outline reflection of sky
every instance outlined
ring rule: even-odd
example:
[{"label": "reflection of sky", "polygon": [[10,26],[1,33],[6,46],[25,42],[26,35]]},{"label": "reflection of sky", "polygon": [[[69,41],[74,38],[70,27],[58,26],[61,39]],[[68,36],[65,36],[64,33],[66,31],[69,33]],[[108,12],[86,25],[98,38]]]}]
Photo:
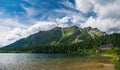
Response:
[{"label": "reflection of sky", "polygon": [[[91,62],[92,63],[99,64],[96,66],[94,68],[98,67],[99,69],[98,65],[100,64],[101,64],[101,61],[104,65],[104,61],[106,64],[106,62],[108,63],[109,58],[104,57],[97,55],[90,57],[88,56],[87,58],[87,55],[81,55],[75,54],[77,55],[73,54],[74,55],[70,54],[40,54],[30,53],[32,54],[26,53],[0,53],[0,70],[43,70],[41,69],[46,70],[64,70],[69,69],[72,65],[72,68],[76,68],[76,65],[76,64],[79,65],[77,68],[79,68],[80,70],[81,66],[86,67],[86,63],[89,64],[90,64],[89,66],[88,64],[89,69],[91,66]],[[104,66],[107,68],[109,67]],[[84,69],[86,70],[86,68]],[[96,69],[92,69],[94,70]]]},{"label": "reflection of sky", "polygon": [[[55,59],[56,62],[56,58],[59,59],[66,58],[70,58],[74,55],[70,55],[58,54],[34,54],[20,53],[19,54],[13,53],[1,53],[0,56],[0,69],[7,70],[17,70],[15,69],[24,70],[22,69],[27,70],[28,70],[31,64],[32,65],[37,65],[42,67],[40,68],[44,68],[44,64],[46,67],[46,64],[49,68],[49,64],[47,63],[49,63],[53,64],[51,62],[53,61],[50,59]],[[52,61],[49,61],[50,60]]]},{"label": "reflection of sky", "polygon": [[37,58],[37,56],[36,55],[28,54],[22,54],[8,53],[1,53],[0,56],[0,68],[4,70],[13,70],[14,68],[14,70],[18,69],[23,70],[21,69],[28,68],[26,67],[30,65],[27,63],[30,63],[30,60],[36,60],[34,58],[38,59]]}]

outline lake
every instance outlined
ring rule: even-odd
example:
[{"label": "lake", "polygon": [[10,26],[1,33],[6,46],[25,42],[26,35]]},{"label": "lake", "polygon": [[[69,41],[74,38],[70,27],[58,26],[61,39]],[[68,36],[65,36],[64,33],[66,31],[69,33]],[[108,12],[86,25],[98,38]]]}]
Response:
[{"label": "lake", "polygon": [[98,55],[86,55],[88,56],[83,55],[61,54],[44,54],[28,53],[0,53],[0,70],[114,70],[114,69],[113,65],[109,63],[111,58],[109,57],[105,57]]}]

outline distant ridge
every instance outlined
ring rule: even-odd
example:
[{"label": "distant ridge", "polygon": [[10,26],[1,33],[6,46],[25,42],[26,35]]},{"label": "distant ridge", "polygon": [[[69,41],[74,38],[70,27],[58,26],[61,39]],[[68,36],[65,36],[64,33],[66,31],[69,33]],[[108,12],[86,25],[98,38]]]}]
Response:
[{"label": "distant ridge", "polygon": [[70,27],[63,28],[59,27],[56,27],[50,30],[46,31],[40,31],[37,33],[29,36],[29,37],[21,39],[9,45],[4,47],[5,48],[18,48],[25,47],[40,46],[55,45],[63,45],[75,43],[80,42],[86,40],[90,38],[94,38],[102,36],[106,34],[105,32],[102,32],[96,28],[87,27],[85,28],[81,28],[76,26],[72,26]]}]

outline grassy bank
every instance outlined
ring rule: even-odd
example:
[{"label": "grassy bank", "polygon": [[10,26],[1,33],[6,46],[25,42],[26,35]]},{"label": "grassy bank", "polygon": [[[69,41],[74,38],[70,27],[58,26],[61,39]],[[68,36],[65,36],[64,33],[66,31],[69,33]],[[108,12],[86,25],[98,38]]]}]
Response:
[{"label": "grassy bank", "polygon": [[102,56],[103,56],[111,57],[110,64],[111,62],[114,66],[115,70],[120,70],[120,55],[116,54],[102,54]]}]

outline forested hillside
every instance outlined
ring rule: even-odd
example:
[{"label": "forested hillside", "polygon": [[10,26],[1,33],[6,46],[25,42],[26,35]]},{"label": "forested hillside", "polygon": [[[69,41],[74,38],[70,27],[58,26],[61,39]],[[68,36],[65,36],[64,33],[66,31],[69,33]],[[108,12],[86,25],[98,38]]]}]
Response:
[{"label": "forested hillside", "polygon": [[62,46],[66,45],[73,44],[80,42],[81,42],[88,39],[93,39],[104,35],[107,34],[98,30],[99,29],[89,27],[85,28],[80,28],[76,26],[73,26],[64,28],[57,27],[51,30],[45,31],[40,31],[37,33],[29,36],[29,37],[19,40],[14,43],[4,47],[3,48],[11,49],[20,48],[25,48],[29,47],[27,48],[31,47],[36,48],[35,46],[55,46],[64,45]]},{"label": "forested hillside", "polygon": [[[77,53],[81,54],[79,53],[84,54],[93,54],[94,53],[95,55],[96,51],[101,46],[99,45],[113,44],[115,48],[118,48],[119,50],[120,46],[120,34],[114,33],[116,34],[112,34],[99,37],[95,38],[91,38],[83,41],[81,42],[74,43],[61,45],[51,45],[41,46],[37,46],[25,47],[19,48],[9,49],[9,51],[14,52],[26,52],[41,53]],[[3,52],[7,52],[8,50],[7,51],[3,50]],[[118,50],[117,52],[119,53]]]}]

